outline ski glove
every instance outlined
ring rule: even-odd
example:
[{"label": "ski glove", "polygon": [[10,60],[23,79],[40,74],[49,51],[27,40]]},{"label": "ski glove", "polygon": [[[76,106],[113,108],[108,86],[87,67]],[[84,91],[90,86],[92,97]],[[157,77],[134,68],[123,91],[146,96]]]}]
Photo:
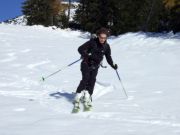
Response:
[{"label": "ski glove", "polygon": [[118,69],[118,65],[117,64],[113,64],[112,67],[115,71],[116,70]]}]

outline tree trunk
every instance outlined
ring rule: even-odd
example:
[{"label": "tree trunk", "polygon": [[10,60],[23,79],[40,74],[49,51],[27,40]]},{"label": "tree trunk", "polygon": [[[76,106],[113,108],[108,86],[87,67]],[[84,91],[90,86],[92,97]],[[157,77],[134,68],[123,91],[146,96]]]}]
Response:
[{"label": "tree trunk", "polygon": [[148,29],[148,25],[151,17],[153,13],[154,8],[155,6],[156,0],[153,0],[152,3],[151,8],[146,21],[143,27],[143,31],[145,31],[145,33]]},{"label": "tree trunk", "polygon": [[68,11],[68,23],[70,20],[70,12],[71,4],[71,0],[69,0],[69,4]]}]

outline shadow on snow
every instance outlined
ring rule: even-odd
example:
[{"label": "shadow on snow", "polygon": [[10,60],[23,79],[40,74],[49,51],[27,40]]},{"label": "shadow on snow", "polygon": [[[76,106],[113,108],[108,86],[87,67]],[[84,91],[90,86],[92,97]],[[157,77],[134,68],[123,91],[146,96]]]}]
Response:
[{"label": "shadow on snow", "polygon": [[62,92],[57,92],[49,94],[49,96],[55,98],[56,99],[65,98],[67,101],[72,102],[73,102],[73,101],[75,94],[74,93]]}]

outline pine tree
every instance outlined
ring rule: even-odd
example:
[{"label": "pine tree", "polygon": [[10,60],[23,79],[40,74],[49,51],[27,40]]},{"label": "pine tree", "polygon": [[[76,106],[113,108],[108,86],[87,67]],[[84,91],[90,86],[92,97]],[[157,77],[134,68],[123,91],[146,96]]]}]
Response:
[{"label": "pine tree", "polygon": [[163,6],[162,11],[158,13],[160,14],[159,27],[158,31],[160,32],[163,31],[173,31],[175,33],[180,31],[180,18],[179,20],[180,14],[180,1],[178,0],[162,0]]},{"label": "pine tree", "polygon": [[136,1],[132,0],[113,0],[111,5],[113,6],[113,19],[111,28],[112,30],[116,35],[119,34],[127,32],[134,32],[139,31],[144,29],[145,25],[148,21],[146,21],[150,19],[147,19],[150,12],[150,7],[148,7],[150,2],[148,1],[150,0],[140,0]]},{"label": "pine tree", "polygon": [[94,30],[96,26],[98,21],[97,20],[99,12],[97,2],[97,0],[80,0],[80,3],[78,8],[76,12],[75,21],[81,25],[82,30],[93,32],[94,32]]},{"label": "pine tree", "polygon": [[23,3],[22,10],[22,11],[27,18],[27,24],[30,25],[42,25],[47,26],[54,25],[56,22],[56,15],[57,17],[60,9],[60,1],[58,0],[27,0]]},{"label": "pine tree", "polygon": [[174,0],[174,5],[169,9],[170,11],[170,29],[173,30],[174,33],[179,32],[180,32],[180,18],[179,20],[180,16],[180,1],[178,0]]},{"label": "pine tree", "polygon": [[145,31],[153,32],[157,32],[159,30],[160,24],[163,20],[164,22],[163,18],[165,13],[165,9],[164,11],[165,8],[163,3],[162,0],[151,0],[151,2],[149,4],[149,11],[147,21],[149,22],[146,22],[146,27]]}]

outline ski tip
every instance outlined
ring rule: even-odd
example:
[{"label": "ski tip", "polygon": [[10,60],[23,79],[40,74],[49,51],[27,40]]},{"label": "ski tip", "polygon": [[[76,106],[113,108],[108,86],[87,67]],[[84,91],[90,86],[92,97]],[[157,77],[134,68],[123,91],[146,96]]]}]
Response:
[{"label": "ski tip", "polygon": [[71,113],[74,114],[80,113],[78,112],[81,110],[78,109],[73,109]]},{"label": "ski tip", "polygon": [[88,112],[92,111],[92,107],[87,107],[89,108],[84,108],[83,112]]}]

